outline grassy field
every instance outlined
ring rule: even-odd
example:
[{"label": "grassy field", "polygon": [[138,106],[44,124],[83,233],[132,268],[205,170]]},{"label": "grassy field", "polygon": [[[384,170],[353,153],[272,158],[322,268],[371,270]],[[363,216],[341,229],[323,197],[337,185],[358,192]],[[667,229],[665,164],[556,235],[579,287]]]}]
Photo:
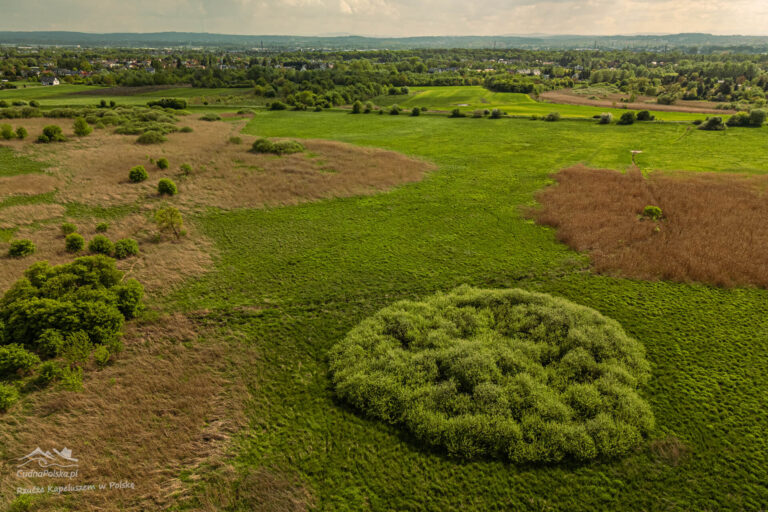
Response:
[{"label": "grassy field", "polygon": [[[333,139],[357,145],[389,149],[434,162],[438,168],[422,180],[379,195],[324,200],[295,206],[225,211],[203,207],[185,219],[215,242],[215,269],[148,305],[202,316],[236,347],[245,342],[256,353],[242,372],[255,376],[248,388],[247,428],[238,434],[229,450],[244,481],[261,468],[304,486],[317,510],[349,511],[424,510],[759,510],[768,508],[768,412],[764,406],[768,390],[768,291],[754,288],[721,289],[708,286],[610,278],[590,273],[588,259],[556,241],[553,231],[525,218],[524,209],[534,205],[534,193],[552,182],[549,174],[575,164],[622,170],[631,164],[630,150],[642,150],[636,161],[645,172],[657,169],[765,174],[768,161],[758,149],[765,145],[767,128],[703,132],[690,125],[667,123],[602,126],[584,119],[551,123],[530,120],[358,115],[342,112],[258,112],[243,131],[256,136]],[[648,442],[624,459],[577,464],[517,466],[496,461],[460,461],[423,447],[401,431],[364,417],[334,399],[328,380],[327,351],[362,319],[400,298],[419,298],[463,284],[487,287],[518,287],[551,293],[596,309],[620,322],[626,331],[645,345],[654,373],[644,393],[656,416],[656,431]],[[198,496],[215,489],[218,472],[201,467],[178,476]],[[0,147],[0,177],[42,170]],[[67,214],[112,219],[133,210],[103,209],[75,202],[66,204]],[[49,195],[11,197],[11,201],[51,202]],[[0,229],[0,240],[8,240],[14,232]]]},{"label": "grassy field", "polygon": [[[248,409],[249,428],[240,435],[233,452],[243,473],[263,467],[294,476],[311,492],[318,510],[756,510],[768,507],[766,375],[768,368],[768,292],[757,289],[720,289],[706,286],[637,281],[597,276],[587,271],[587,259],[556,242],[552,231],[523,218],[520,209],[533,204],[533,193],[550,182],[548,174],[576,163],[624,170],[630,163],[630,149],[642,149],[638,164],[645,169],[764,173],[766,159],[752,148],[765,145],[766,130],[729,130],[723,133],[707,133],[672,124],[605,126],[576,121],[546,123],[533,121],[349,115],[344,113],[260,112],[245,129],[250,134],[280,137],[319,137],[397,150],[434,161],[440,168],[425,180],[379,196],[331,200],[292,207],[204,214],[197,222],[220,249],[215,271],[166,299],[166,309],[206,310],[238,339],[248,339],[260,354],[251,371],[258,376]],[[420,297],[464,283],[489,287],[515,286],[552,293],[594,308],[615,319],[646,346],[654,372],[646,393],[658,423],[652,440],[627,458],[583,464],[517,466],[491,461],[461,462],[424,449],[402,432],[363,417],[335,401],[329,389],[326,353],[358,321],[397,299]],[[677,439],[683,444],[676,457],[666,453]]]},{"label": "grassy field", "polygon": [[[395,103],[404,108],[423,107],[438,110],[450,111],[457,107],[466,112],[471,112],[476,109],[486,109],[499,108],[511,115],[535,115],[542,116],[552,112],[558,112],[564,117],[587,118],[608,111],[618,118],[625,110],[620,108],[608,108],[546,103],[538,102],[524,94],[493,92],[480,86],[456,86],[454,87],[411,87],[409,95],[381,96],[373,100],[380,105],[389,106]],[[705,115],[676,112],[655,112],[657,119],[668,121],[688,121],[696,119],[704,119]]]}]

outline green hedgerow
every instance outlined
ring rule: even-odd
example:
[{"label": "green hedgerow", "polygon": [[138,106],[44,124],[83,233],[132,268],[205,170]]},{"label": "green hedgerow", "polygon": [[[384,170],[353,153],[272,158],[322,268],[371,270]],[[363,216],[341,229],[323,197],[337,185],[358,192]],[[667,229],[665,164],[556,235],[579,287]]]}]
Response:
[{"label": "green hedgerow", "polygon": [[77,230],[77,226],[72,223],[63,223],[60,227],[61,231],[63,235],[68,235],[76,232]]},{"label": "green hedgerow", "polygon": [[113,243],[104,235],[97,235],[89,242],[88,247],[89,252],[93,254],[100,254],[109,256],[113,253],[114,247]]},{"label": "green hedgerow", "polygon": [[134,256],[139,254],[139,247],[138,243],[135,239],[129,238],[119,240],[115,243],[114,250],[114,254],[115,258],[120,259],[124,259],[129,257]]},{"label": "green hedgerow", "polygon": [[169,161],[165,158],[161,158],[157,160],[156,164],[159,169],[168,169],[169,167]]},{"label": "green hedgerow", "polygon": [[35,354],[29,351],[21,345],[15,344],[8,344],[10,345],[0,346],[0,378],[8,378],[23,373],[27,373],[40,363],[40,358]]},{"label": "green hedgerow", "polygon": [[18,239],[11,241],[8,253],[8,255],[12,257],[19,258],[27,256],[34,254],[36,250],[36,246],[31,240],[27,239]]},{"label": "green hedgerow", "polygon": [[383,309],[357,326],[330,351],[330,373],[336,394],[368,416],[404,427],[423,443],[445,449],[449,454],[463,458],[494,457],[519,463],[582,460],[623,455],[638,445],[651,431],[655,422],[651,409],[637,392],[651,374],[642,345],[628,336],[616,322],[591,309],[553,296],[521,290],[483,290],[464,286],[445,294],[438,294],[420,302],[402,301]]},{"label": "green hedgerow", "polygon": [[0,383],[0,412],[4,412],[8,410],[18,399],[19,395],[18,391],[15,386],[8,384]]},{"label": "green hedgerow", "polygon": [[129,172],[129,180],[134,183],[138,183],[144,181],[148,178],[148,174],[146,170],[143,165],[139,165],[132,168]]},{"label": "green hedgerow", "polygon": [[176,184],[171,180],[167,178],[164,178],[158,181],[158,193],[161,195],[169,195],[173,196],[173,195],[177,194],[178,190]]},{"label": "green hedgerow", "polygon": [[659,220],[663,217],[663,213],[661,208],[657,206],[649,205],[643,209],[642,216],[650,219],[655,221]]},{"label": "green hedgerow", "polygon": [[65,247],[66,251],[72,253],[76,253],[82,250],[85,244],[85,240],[80,234],[76,233],[71,233],[65,237]]},{"label": "green hedgerow", "polygon": [[108,231],[109,227],[109,223],[105,222],[100,222],[102,223],[97,224],[96,229],[95,227],[96,232],[103,233]]}]

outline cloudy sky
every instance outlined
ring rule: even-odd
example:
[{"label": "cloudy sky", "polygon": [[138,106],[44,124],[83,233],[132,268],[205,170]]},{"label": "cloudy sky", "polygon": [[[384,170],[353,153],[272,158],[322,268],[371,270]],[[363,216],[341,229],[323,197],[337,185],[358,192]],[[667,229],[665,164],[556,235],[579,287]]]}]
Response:
[{"label": "cloudy sky", "polygon": [[768,0],[272,0],[0,0],[0,30],[68,30],[90,32],[137,32],[182,31],[243,34],[276,34],[321,35],[344,33],[377,36],[550,34],[618,34],[704,32],[723,34],[768,35]]}]

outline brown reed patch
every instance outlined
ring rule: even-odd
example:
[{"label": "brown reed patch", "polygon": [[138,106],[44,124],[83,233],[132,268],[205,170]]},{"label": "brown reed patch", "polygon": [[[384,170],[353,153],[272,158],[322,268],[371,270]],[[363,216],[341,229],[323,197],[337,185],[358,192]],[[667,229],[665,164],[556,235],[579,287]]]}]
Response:
[{"label": "brown reed patch", "polygon": [[65,209],[63,206],[55,204],[37,204],[33,205],[27,205],[11,206],[0,209],[0,228],[12,228],[35,223],[35,222],[63,216]]},{"label": "brown reed patch", "polygon": [[99,371],[86,371],[83,391],[78,393],[54,389],[28,394],[22,404],[0,418],[0,439],[3,448],[0,460],[0,502],[6,503],[14,497],[16,487],[62,483],[19,478],[15,473],[15,460],[39,446],[44,449],[69,447],[80,461],[79,474],[72,484],[127,481],[136,484],[134,489],[110,489],[46,497],[34,510],[53,510],[66,504],[68,510],[95,511],[128,511],[159,510],[184,497],[184,487],[178,480],[181,469],[194,474],[204,466],[225,464],[230,437],[245,424],[243,411],[252,379],[244,373],[249,359],[257,357],[245,344],[224,340],[201,320],[175,314],[144,325],[128,324],[125,339],[126,349],[113,365]]},{"label": "brown reed patch", "polygon": [[[531,214],[539,223],[557,228],[557,238],[576,250],[588,252],[597,272],[633,278],[708,283],[720,286],[754,285],[768,288],[768,224],[768,205],[764,193],[768,185],[768,177],[717,173],[654,172],[645,178],[637,167],[624,173],[578,166],[560,171],[554,177],[557,184],[541,191],[537,197],[541,206]],[[659,223],[640,216],[647,204],[661,207],[664,217]]]},{"label": "brown reed patch", "polygon": [[0,177],[0,200],[9,196],[18,195],[33,195],[42,194],[55,191],[60,182],[60,180],[53,176],[42,174],[25,174],[23,175],[4,177]]},{"label": "brown reed patch", "polygon": [[666,438],[658,439],[651,442],[649,446],[651,451],[657,459],[669,465],[676,467],[688,457],[690,450],[688,446],[683,443],[680,439],[669,434]]}]

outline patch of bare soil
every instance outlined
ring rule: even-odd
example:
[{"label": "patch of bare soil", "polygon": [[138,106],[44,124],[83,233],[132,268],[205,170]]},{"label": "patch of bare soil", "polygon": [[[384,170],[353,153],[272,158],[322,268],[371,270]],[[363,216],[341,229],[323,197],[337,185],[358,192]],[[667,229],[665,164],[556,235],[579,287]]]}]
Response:
[{"label": "patch of bare soil", "polygon": [[3,502],[14,496],[16,487],[42,485],[39,478],[21,478],[16,474],[15,461],[40,446],[44,450],[70,448],[79,462],[78,474],[75,480],[47,482],[58,485],[128,481],[136,486],[132,489],[109,489],[47,497],[34,510],[57,510],[66,503],[68,510],[95,511],[127,511],[160,510],[176,500],[182,500],[189,491],[177,478],[182,469],[194,474],[205,467],[225,464],[230,437],[244,424],[243,408],[252,378],[244,373],[245,361],[258,357],[247,345],[236,341],[223,341],[203,320],[175,314],[144,325],[128,324],[125,339],[126,349],[114,364],[102,370],[86,371],[83,392],[50,389],[26,395],[24,405],[0,417],[0,439],[4,456],[0,463],[0,488]]},{"label": "patch of bare soil", "polygon": [[[768,177],[717,173],[654,172],[645,178],[637,167],[624,173],[578,166],[560,171],[554,177],[557,183],[538,193],[539,208],[531,213],[538,222],[557,228],[557,238],[576,250],[588,252],[597,272],[642,279],[701,282],[722,286],[754,285],[768,289],[768,222],[768,203],[765,199]],[[641,215],[647,205],[659,206],[663,213],[662,221],[651,221]]]},{"label": "patch of bare soil", "polygon": [[629,103],[624,103],[620,101],[626,95],[616,94],[609,94],[593,99],[577,94],[571,89],[563,89],[559,90],[541,92],[540,99],[553,103],[593,106],[608,108],[624,108],[632,110],[648,110],[727,115],[737,113],[733,110],[715,109],[717,103],[701,101],[689,101],[681,100],[672,105],[663,105],[656,102],[655,98],[648,96],[639,96],[637,101]]}]

